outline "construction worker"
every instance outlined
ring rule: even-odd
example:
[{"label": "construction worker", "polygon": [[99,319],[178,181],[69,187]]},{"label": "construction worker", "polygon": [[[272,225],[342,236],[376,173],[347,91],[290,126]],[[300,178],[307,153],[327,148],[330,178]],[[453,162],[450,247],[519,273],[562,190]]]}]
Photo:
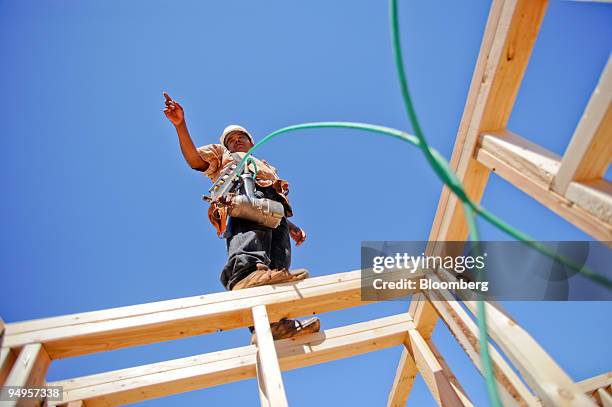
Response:
[{"label": "construction worker", "polygon": [[[254,159],[256,166],[256,195],[282,203],[285,215],[276,228],[270,228],[246,219],[228,216],[226,225],[225,216],[213,216],[209,209],[209,218],[215,227],[219,235],[226,238],[228,260],[221,273],[220,279],[226,290],[235,290],[264,285],[303,280],[309,276],[305,269],[298,272],[289,271],[291,260],[291,249],[290,236],[299,247],[306,238],[306,233],[299,227],[288,220],[293,214],[287,197],[288,191],[288,182],[278,178],[276,169],[263,160]],[[236,125],[231,125],[225,128],[220,137],[220,144],[211,144],[196,148],[188,131],[182,106],[164,91],[165,104],[164,113],[176,129],[183,157],[192,169],[202,172],[215,182],[223,171],[236,162],[236,157],[242,158],[254,144],[253,136],[244,128]],[[275,340],[297,336],[309,333],[318,332],[320,325],[318,318],[310,318],[304,321],[284,319],[271,324],[272,334]]]}]

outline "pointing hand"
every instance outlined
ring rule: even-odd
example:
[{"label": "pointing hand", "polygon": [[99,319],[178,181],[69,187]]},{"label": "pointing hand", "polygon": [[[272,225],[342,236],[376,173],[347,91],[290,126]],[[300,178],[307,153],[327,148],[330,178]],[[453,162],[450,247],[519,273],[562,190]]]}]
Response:
[{"label": "pointing hand", "polygon": [[184,111],[181,105],[177,102],[171,98],[167,92],[162,92],[165,99],[165,105],[164,112],[167,118],[176,126],[178,126],[184,123]]}]

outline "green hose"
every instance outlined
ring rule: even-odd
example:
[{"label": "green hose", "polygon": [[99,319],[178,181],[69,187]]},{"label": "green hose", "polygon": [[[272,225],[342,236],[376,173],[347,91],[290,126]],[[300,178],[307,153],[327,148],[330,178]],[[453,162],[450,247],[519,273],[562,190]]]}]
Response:
[{"label": "green hose", "polygon": [[[534,241],[531,237],[513,228],[467,198],[463,202],[464,210],[472,241],[478,241],[478,234],[473,213],[477,213],[493,225],[517,239],[534,248],[549,257],[568,266],[586,277],[607,287],[612,288],[612,282],[604,276],[598,274],[585,267],[581,267],[563,256],[558,255],[546,246]],[[267,135],[249,150],[239,164],[236,171],[240,170],[251,155],[259,148],[275,137],[294,131],[325,128],[340,128],[362,130],[368,132],[381,134],[395,138],[421,148],[422,144],[418,138],[403,131],[383,126],[363,123],[347,122],[315,122],[289,126],[277,130]],[[489,353],[485,308],[481,293],[478,303],[478,324],[480,332],[479,338],[483,370],[491,405],[500,407],[500,403]],[[446,184],[450,189],[457,185],[463,192],[463,188],[446,161],[436,149],[428,148],[436,164],[440,166],[447,175],[444,179],[451,181]],[[466,196],[464,191],[462,196]]]},{"label": "green hose", "polygon": [[246,161],[246,163],[247,167],[249,163],[252,163],[254,168],[253,180],[254,179],[256,179],[258,171],[256,163],[252,156],[249,156]]},{"label": "green hose", "polygon": [[[438,164],[431,153],[427,142],[421,130],[409,91],[404,69],[399,33],[399,24],[396,0],[390,0],[390,14],[392,41],[396,67],[405,106],[411,123],[416,135],[420,142],[420,146],[429,163],[444,182],[448,185],[445,179],[449,171]],[[488,350],[488,333],[484,303],[481,292],[479,293],[478,306],[478,318],[480,350],[483,372],[490,404],[495,407],[500,407],[501,403]],[[471,240],[478,242],[479,238],[473,210],[478,207],[469,198],[463,189],[455,184],[451,189],[462,201]],[[477,275],[481,278],[481,273]]]},{"label": "green hose", "polygon": [[[415,136],[393,128],[363,123],[330,121],[299,124],[281,128],[269,134],[251,148],[245,155],[235,171],[239,172],[253,153],[260,147],[279,135],[299,130],[326,128],[339,128],[354,129],[386,135],[409,143],[419,148],[423,153],[429,165],[449,189],[462,201],[469,231],[470,241],[479,242],[479,235],[474,213],[478,214],[485,220],[500,230],[549,257],[568,266],[584,276],[612,290],[612,280],[574,262],[570,259],[558,254],[546,246],[537,242],[526,234],[512,227],[471,200],[467,195],[460,181],[448,163],[437,150],[430,147],[421,129],[411,98],[406,79],[401,51],[399,33],[399,26],[396,0],[390,0],[390,14],[392,41],[396,67],[400,83],[401,90],[408,116],[415,133]],[[489,352],[489,344],[485,305],[482,294],[479,294],[477,310],[480,350],[483,371],[490,403],[496,407],[501,405]],[[484,271],[477,276],[484,279]]]},{"label": "green hose", "polygon": [[[353,122],[331,121],[327,122],[316,122],[293,125],[279,129],[267,135],[253,146],[244,156],[235,171],[239,172],[253,153],[269,141],[283,134],[301,130],[332,128],[352,129],[389,136],[409,143],[420,148],[422,144],[417,137],[400,130],[384,126],[365,123]],[[517,230],[483,208],[466,197],[466,202],[473,211],[480,215],[491,224],[516,239],[521,241],[545,255],[568,266],[573,270],[598,283],[612,289],[612,280],[594,272],[587,267],[582,267],[564,256],[557,254],[546,246],[534,241],[532,237]],[[450,180],[446,184],[453,192],[455,187],[459,188],[458,195],[466,195],[461,184],[456,175],[450,168],[449,164],[435,148],[427,147],[436,162],[447,176],[443,178]],[[468,219],[468,227],[470,223]]]}]

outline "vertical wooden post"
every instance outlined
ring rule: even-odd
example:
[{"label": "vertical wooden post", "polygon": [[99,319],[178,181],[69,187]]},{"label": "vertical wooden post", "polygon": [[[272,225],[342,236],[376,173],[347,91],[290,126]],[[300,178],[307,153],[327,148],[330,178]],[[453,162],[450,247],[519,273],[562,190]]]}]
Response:
[{"label": "vertical wooden post", "polygon": [[9,348],[0,348],[0,386],[2,386],[7,378],[14,364],[16,358],[15,351]]},{"label": "vertical wooden post", "polygon": [[[277,355],[270,327],[268,316],[264,305],[259,305],[252,308],[252,313],[254,322],[256,338],[256,344],[258,349],[257,356],[257,362],[258,382],[262,407],[266,406],[275,407],[288,406]],[[264,402],[264,395],[266,400]]]},{"label": "vertical wooden post", "polygon": [[443,361],[441,362],[436,356],[437,352],[432,351],[429,344],[423,338],[417,330],[409,330],[406,345],[417,367],[437,404],[444,407],[453,406],[461,407],[473,405],[452,373]]},{"label": "vertical wooden post", "polygon": [[[21,349],[11,370],[6,380],[5,386],[17,386],[26,388],[33,387],[40,387],[44,385],[46,373],[50,363],[50,359],[43,346],[39,343],[35,343],[26,345]],[[38,406],[41,400],[20,400],[18,401],[9,403],[10,406]]]},{"label": "vertical wooden post", "polygon": [[406,405],[406,401],[411,390],[417,374],[417,367],[407,348],[403,347],[402,353],[392,388],[396,390],[390,392],[387,403],[387,407],[403,407]]},{"label": "vertical wooden post", "polygon": [[256,374],[258,387],[258,391],[260,399],[260,403],[261,407],[271,407],[268,399],[267,391],[265,387],[265,381],[263,376],[259,354],[258,353],[256,360]]},{"label": "vertical wooden post", "polygon": [[600,404],[604,407],[612,407],[612,397],[605,389],[601,388],[596,391],[597,398],[599,399]]},{"label": "vertical wooden post", "polygon": [[0,348],[2,347],[5,331],[5,325],[3,320],[0,316]]}]

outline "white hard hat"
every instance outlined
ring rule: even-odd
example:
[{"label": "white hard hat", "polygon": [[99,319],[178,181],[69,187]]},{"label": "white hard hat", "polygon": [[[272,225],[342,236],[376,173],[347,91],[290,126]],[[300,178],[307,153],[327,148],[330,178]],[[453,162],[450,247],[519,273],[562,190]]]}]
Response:
[{"label": "white hard hat", "polygon": [[225,140],[228,135],[233,132],[241,132],[245,134],[250,140],[252,144],[255,144],[254,141],[253,137],[251,135],[246,129],[241,126],[232,124],[232,125],[227,126],[220,137],[220,141],[223,146],[227,146],[225,144]]}]

